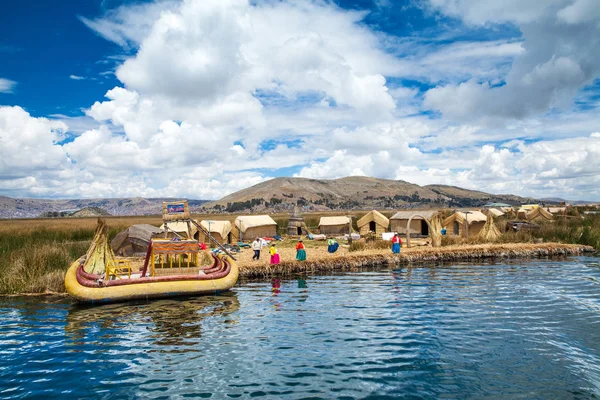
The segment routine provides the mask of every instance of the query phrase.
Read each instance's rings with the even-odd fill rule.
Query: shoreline
[[[375,268],[390,265],[404,266],[413,264],[417,265],[444,262],[455,262],[476,261],[494,259],[528,259],[586,255],[591,255],[597,251],[592,247],[578,244],[548,243],[533,244],[529,243],[508,243],[502,244],[461,245],[432,248],[426,247],[402,248],[401,254],[392,254],[389,249],[363,251],[320,257],[311,261],[309,252],[309,259],[305,261],[283,261],[277,265],[261,263],[238,262],[240,279],[266,279],[272,277],[282,277],[303,274],[319,274],[331,272],[358,271],[365,268]],[[17,293],[0,295],[0,298],[21,297],[54,296],[66,297],[66,292],[52,292],[48,291],[40,293]]]
[[[277,265],[245,265],[238,263],[240,271],[240,278],[267,278],[273,276],[279,276],[340,271],[351,271],[388,265],[405,265],[438,262],[447,262],[474,261],[490,259],[525,259],[564,256],[575,256],[596,253],[595,249],[590,246],[574,244],[550,243],[533,244],[527,243],[511,243],[509,244],[489,244],[450,246],[433,248],[429,247],[412,248],[408,249],[403,248],[401,254],[393,254],[388,250],[383,250],[376,252],[350,254],[314,260],[298,261],[283,261]]]

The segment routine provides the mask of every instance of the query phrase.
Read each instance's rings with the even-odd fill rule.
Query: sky
[[[3,4],[0,20],[0,196],[42,198],[167,197],[214,199],[275,177],[337,178],[356,175],[402,180],[421,185],[444,184],[501,194],[600,201],[600,8],[595,0],[374,0],[370,1],[180,0],[138,1],[108,0],[66,0],[58,2],[23,0]]]

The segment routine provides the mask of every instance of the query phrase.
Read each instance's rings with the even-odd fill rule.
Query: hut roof
[[[267,215],[253,215],[251,216],[238,216],[235,220],[234,225],[242,232],[246,232],[247,229],[255,227],[273,225],[277,225],[275,221],[271,217]]]
[[[202,220],[200,224],[204,228],[211,233],[218,233],[223,239],[231,232],[232,228],[230,221]]]
[[[345,225],[351,223],[351,221],[349,217],[345,216],[336,216],[332,217],[321,217],[320,219],[319,226],[328,226]]]
[[[410,211],[400,211],[393,215],[390,219],[393,220],[409,220],[412,216],[414,220],[419,220],[423,219],[422,217],[426,218],[427,220],[431,220],[434,215],[439,212],[436,210],[428,210],[418,211],[412,210]]]
[[[551,213],[552,214],[561,214],[566,212],[566,207],[547,207],[547,211]]]
[[[376,224],[381,225],[387,228],[389,224],[389,219],[379,212],[375,210],[372,210],[365,215],[357,221],[357,227],[361,227],[367,224],[372,221],[376,221]]]
[[[531,211],[526,214],[526,219],[528,220],[532,220],[540,216],[547,220],[552,220],[553,218],[552,214],[541,207],[536,207]]]
[[[464,224],[468,219],[469,224],[476,222],[482,222],[487,221],[487,216],[479,211],[469,211],[468,217],[464,212],[458,211],[443,221],[443,225],[445,226],[455,221],[455,220],[461,224]]]
[[[499,217],[505,214],[504,213],[504,212],[496,208],[490,208],[486,211],[489,213],[493,215],[493,217]]]
[[[173,231],[179,233],[187,233],[188,231],[188,227],[187,222],[183,221],[177,221],[175,222],[168,222],[168,227],[170,231]],[[197,227],[193,224],[190,224],[191,232],[189,233],[193,236],[198,231]],[[164,226],[164,222],[160,227],[160,229],[164,232],[165,227]]]
[[[111,246],[113,250],[118,249],[128,239],[135,239],[140,241],[149,243],[153,236],[165,232],[155,226],[147,224],[136,224],[138,225],[133,225],[121,232],[116,235],[111,242]]]

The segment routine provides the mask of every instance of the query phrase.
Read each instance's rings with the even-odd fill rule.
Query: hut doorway
[[[369,224],[369,230],[372,232],[376,232],[376,222],[374,221],[370,221]]]
[[[421,222],[421,234],[425,236],[428,236],[429,234],[429,226],[426,221],[422,219]]]
[[[459,223],[456,221],[454,221],[453,226],[453,234],[455,235],[459,235]]]
[[[297,228],[297,235],[301,236],[302,234],[302,229],[299,225]]]
[[[227,243],[231,244],[232,242],[232,235],[230,231],[227,236]]]

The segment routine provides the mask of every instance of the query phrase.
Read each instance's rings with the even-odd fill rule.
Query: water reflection
[[[146,340],[153,339],[153,344],[172,346],[197,343],[202,335],[202,323],[205,318],[217,316],[221,317],[230,316],[222,322],[229,324],[238,324],[238,316],[232,314],[239,310],[240,304],[236,293],[230,292],[217,296],[208,296],[193,298],[157,300],[146,303],[133,303],[113,304],[91,307],[86,307],[79,305],[72,305],[67,314],[66,318],[65,333],[72,345],[82,345],[84,341],[90,337],[90,333],[100,331],[105,333],[101,340],[108,344],[127,330],[128,335],[136,335],[131,331],[131,327],[144,328],[142,334]]]

